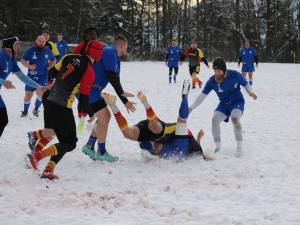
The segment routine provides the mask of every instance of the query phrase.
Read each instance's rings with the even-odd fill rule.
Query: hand
[[[95,116],[94,114],[93,116],[89,118],[90,119],[86,121],[90,123],[94,121],[96,117]]]
[[[130,112],[134,112],[136,109],[134,105],[137,103],[131,102],[130,101],[126,103],[125,106],[127,110],[128,114]]]
[[[39,86],[36,90],[36,92],[38,96],[42,96],[44,93],[44,92],[48,90],[48,87],[42,86],[40,88]]]
[[[11,81],[7,80],[6,80],[3,85],[6,89],[15,89],[15,87],[12,83]]]
[[[35,65],[37,64],[31,64],[33,65],[29,65],[28,68],[32,70],[35,70],[37,66]]]
[[[135,95],[131,93],[127,92],[125,92],[121,95],[124,97],[135,97]]]
[[[189,113],[191,113],[193,109],[190,107],[189,108]]]
[[[253,92],[250,92],[249,95],[251,97],[255,100],[257,99],[257,95]]]

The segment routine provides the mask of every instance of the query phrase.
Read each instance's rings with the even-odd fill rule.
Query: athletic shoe
[[[190,81],[188,80],[184,80],[182,90],[182,94],[183,96],[188,95],[190,88]]]
[[[137,98],[142,102],[146,101],[147,99],[147,98],[143,92],[141,91],[137,94]]]
[[[39,111],[35,109],[32,111],[32,112],[35,117],[38,117],[39,115]]]
[[[34,170],[38,170],[38,160],[34,157],[35,156],[31,154],[27,154],[28,163],[27,163],[29,167],[33,169]]]
[[[84,145],[82,148],[82,152],[86,155],[90,157],[92,160],[96,160],[95,157],[95,153],[94,149],[90,148],[92,147],[88,145]]]
[[[52,172],[54,171],[44,171],[41,175],[40,177],[44,179],[54,180],[55,179],[59,179],[59,177]]]
[[[102,98],[104,99],[107,104],[111,105],[115,104],[117,99],[116,100],[116,96],[111,95],[107,93],[101,93]]]
[[[21,113],[20,117],[27,117],[28,113],[29,112],[21,111]]]
[[[95,154],[95,160],[100,161],[114,162],[119,160],[119,157],[111,155],[110,153],[106,152],[102,155],[98,153]]]
[[[36,148],[35,148],[37,141],[38,140],[34,138],[33,132],[29,132],[27,133],[28,139],[28,145],[32,153],[35,152]]]

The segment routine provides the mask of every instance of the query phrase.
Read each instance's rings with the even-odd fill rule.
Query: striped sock
[[[53,172],[55,168],[56,164],[55,162],[50,160],[44,170],[44,172]]]
[[[51,145],[51,146],[47,148],[42,150],[35,153],[34,152],[34,157],[39,161],[44,158],[50,156],[54,156],[58,154],[58,151],[55,145]]]
[[[151,121],[155,120],[157,118],[155,113],[151,106],[150,107],[146,109],[146,112],[147,118],[150,122]]]
[[[46,139],[43,134],[42,131],[43,130],[36,130],[38,131],[33,131],[32,133],[35,139]]]
[[[40,139],[39,139],[36,144],[36,151],[41,151],[50,141],[48,139],[44,138]]]
[[[128,127],[128,124],[125,118],[121,113],[122,112],[116,112],[118,113],[114,113],[115,118],[120,129],[122,130]]]

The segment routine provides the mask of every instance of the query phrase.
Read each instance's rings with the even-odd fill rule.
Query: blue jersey
[[[256,49],[254,48],[242,48],[240,51],[240,56],[242,60],[243,64],[243,65],[247,65],[252,66],[254,65],[256,53]]]
[[[89,102],[92,103],[96,101],[101,99],[100,93],[107,85],[109,81],[108,80],[106,73],[109,72],[116,74],[116,76],[120,76],[120,59],[118,55],[118,53],[115,47],[107,46],[105,48],[104,46],[103,54],[100,61],[93,65],[93,67],[95,74],[95,80],[89,98]]]
[[[36,66],[37,66],[35,70],[28,69],[28,75],[32,77],[47,76],[48,72],[47,69],[49,61],[50,60],[51,61],[55,60],[55,56],[54,55],[50,49],[46,47],[42,49],[39,49],[35,46],[33,46],[25,51],[22,57],[23,60],[28,61],[29,64],[36,64]]]
[[[241,101],[245,101],[244,100],[242,93],[240,89],[240,85],[245,86],[249,83],[247,81],[238,71],[232,70],[227,70],[227,74],[222,82],[218,83],[215,79],[215,76],[211,76],[207,82],[202,92],[203,93],[207,95],[209,94],[211,90],[214,90],[219,98],[220,102],[223,104],[228,104],[237,102]]]
[[[0,49],[0,77],[1,79],[6,80],[6,79],[11,72],[16,73],[14,72],[19,72],[20,70],[19,66],[18,66],[15,58],[11,57],[2,49]],[[4,107],[5,105],[0,95],[0,108]],[[0,87],[1,89],[1,84]]]
[[[178,63],[180,59],[180,57],[182,53],[182,49],[180,47],[176,46],[177,47],[170,47],[172,46],[168,47],[167,51],[168,57],[168,67],[174,68],[178,67]]]
[[[59,52],[59,57],[58,61],[59,60],[67,53],[68,49],[68,45],[66,41],[64,40],[60,40],[62,41],[57,41],[56,44],[57,48]]]
[[[2,49],[0,49],[0,78],[4,80],[6,80],[7,77],[11,72],[16,73],[14,72],[19,72],[20,70],[19,66],[18,66],[15,58],[11,57]]]

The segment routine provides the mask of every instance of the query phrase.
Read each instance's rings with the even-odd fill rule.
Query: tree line
[[[257,48],[260,61],[271,62],[300,62],[300,0],[66,0],[62,1],[56,0],[0,0],[0,37],[13,33],[17,35],[23,40],[31,41],[45,29],[50,31],[53,37],[59,32],[64,33],[68,42],[75,43],[80,41],[82,32],[89,26],[93,26],[98,29],[102,40],[109,42],[109,38],[117,34],[123,34],[129,40],[131,57],[137,59],[162,59],[164,50],[172,37],[176,37],[180,46],[184,48],[188,47],[192,40],[196,40],[208,59],[212,59],[217,56],[223,57],[227,60],[236,61],[241,47],[245,39],[249,39],[253,47]]]

